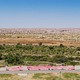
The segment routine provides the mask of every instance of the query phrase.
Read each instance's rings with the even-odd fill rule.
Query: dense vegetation
[[[41,44],[43,43],[39,43],[39,45],[33,45],[29,44],[23,45],[19,43],[15,45],[4,45],[6,44],[0,45],[0,60],[4,60],[6,64],[17,65],[54,65],[58,64],[71,65],[78,65],[80,64],[79,60],[80,62],[80,47],[72,47],[74,46],[70,47],[64,46],[65,45],[61,44],[58,46],[46,46]]]

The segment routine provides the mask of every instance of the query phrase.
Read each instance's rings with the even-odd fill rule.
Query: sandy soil
[[[42,39],[28,38],[0,38],[0,44],[15,44],[19,43],[24,44],[39,44],[39,42],[41,42],[45,45],[58,45],[62,44],[66,46],[80,46],[80,42],[70,41],[66,41],[52,40],[46,39]]]

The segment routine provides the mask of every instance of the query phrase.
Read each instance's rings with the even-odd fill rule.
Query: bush
[[[60,44],[60,47],[64,47],[64,45],[62,44]]]
[[[40,42],[39,45],[40,47],[42,44],[42,42]]]
[[[61,56],[57,55],[54,57],[54,61],[58,63],[64,63],[68,61],[68,58],[64,57],[66,56]]]
[[[1,50],[5,49],[4,46],[0,45],[0,50]]]
[[[0,60],[2,60],[2,53],[0,53]]]
[[[55,48],[53,46],[49,46],[50,51],[51,50]]]
[[[77,51],[80,51],[80,47],[77,47]]]
[[[22,44],[18,43],[17,42],[16,48],[20,49],[21,47],[22,49]]]
[[[5,60],[7,63],[12,64],[22,64],[23,62],[23,58],[21,54],[18,53],[14,54],[10,53],[6,56]]]
[[[26,50],[32,50],[33,48],[33,46],[31,45],[30,45],[23,46],[23,49]]]

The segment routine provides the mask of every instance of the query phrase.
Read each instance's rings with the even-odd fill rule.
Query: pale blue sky
[[[27,28],[50,28],[48,27],[53,28],[70,28],[68,27],[75,28],[73,27],[78,28],[80,28],[80,0],[0,0],[0,28],[24,28],[22,27]]]

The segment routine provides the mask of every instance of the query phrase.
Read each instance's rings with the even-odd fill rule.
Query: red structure
[[[11,67],[7,67],[7,70],[12,71],[17,71],[30,70],[75,70],[75,66],[13,66]]]

